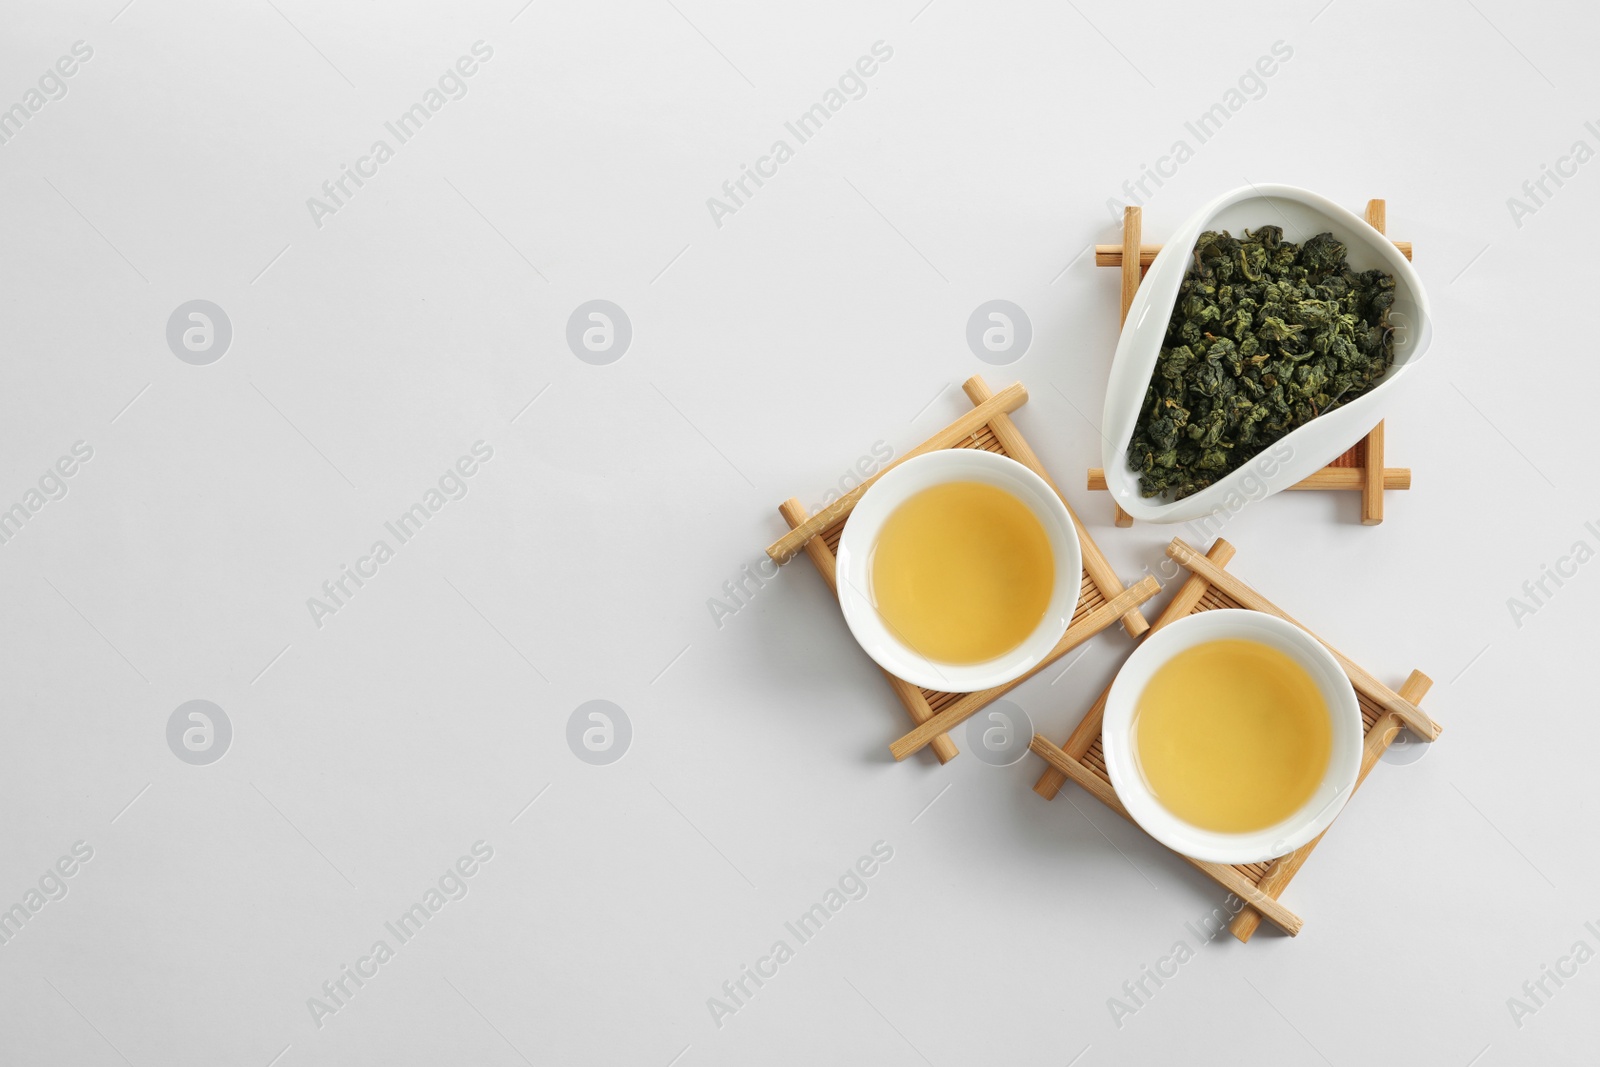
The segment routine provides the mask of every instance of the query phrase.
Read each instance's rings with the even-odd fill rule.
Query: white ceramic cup
[[[1331,824],[1356,786],[1363,744],[1363,723],[1354,689],[1334,656],[1315,638],[1301,628],[1275,616],[1249,610],[1209,610],[1180,619],[1148,635],[1119,670],[1107,699],[1102,728],[1103,757],[1114,789],[1130,816],[1151,836],[1173,850],[1196,859],[1225,864],[1261,863],[1288,853],[1316,837]],[[1313,796],[1293,814],[1270,827],[1247,833],[1222,833],[1197,827],[1169,812],[1153,794],[1137,763],[1134,729],[1137,703],[1153,674],[1179,653],[1198,645],[1227,638],[1256,641],[1286,654],[1312,676],[1328,708],[1332,725],[1332,744],[1328,767]]]
[[[838,544],[836,576],[841,609],[852,634],[870,657],[889,673],[915,685],[944,692],[977,692],[1017,679],[1042,662],[1065,633],[1080,596],[1082,563],[1077,531],[1062,500],[1040,476],[1010,458],[983,450],[960,448],[931,452],[905,461],[882,475],[863,495],[851,513]],[[965,481],[976,482],[1004,489],[1028,507],[1042,525],[1049,540],[1055,571],[1050,598],[1042,619],[1017,647],[999,657],[973,664],[949,664],[927,658],[896,637],[875,608],[871,584],[873,554],[885,520],[907,499],[935,485]]]

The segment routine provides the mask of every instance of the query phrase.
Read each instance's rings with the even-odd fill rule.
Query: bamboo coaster
[[[1427,676],[1415,670],[1396,693],[1338,651],[1328,646],[1351,680],[1361,709],[1365,736],[1357,789],[1403,725],[1430,742],[1439,736],[1442,728],[1417,706],[1433,683]],[[1168,546],[1167,555],[1191,573],[1151,628],[1150,633],[1190,614],[1213,609],[1245,608],[1269,613],[1301,626],[1242,580],[1225,569],[1236,549],[1220,537],[1203,556],[1178,538]],[[1229,929],[1240,942],[1248,941],[1264,917],[1292,937],[1300,931],[1302,920],[1282,905],[1278,899],[1327,831],[1295,851],[1265,864],[1223,865],[1182,857],[1244,901],[1246,906],[1232,919]],[[1036,734],[1029,748],[1048,763],[1033,789],[1046,800],[1053,799],[1069,778],[1119,814],[1129,817],[1114,793],[1103,759],[1101,725],[1110,687],[1106,688],[1061,747]]]
[[[1361,524],[1376,525],[1383,521],[1383,491],[1411,489],[1411,469],[1385,467],[1384,425],[1381,421],[1362,440],[1323,469],[1292,486],[1290,490],[1344,490],[1361,492]],[[1141,244],[1142,212],[1138,206],[1125,207],[1122,245],[1095,245],[1095,265],[1121,268],[1121,322],[1125,322],[1135,293],[1146,271],[1163,246]],[[1370,199],[1365,212],[1366,221],[1381,233],[1386,233],[1386,200]],[[1107,484],[1103,468],[1090,468],[1086,479],[1089,490],[1106,491]],[[1132,526],[1133,517],[1113,502],[1117,527]],[[1409,261],[1412,257],[1412,242],[1395,241],[1395,246]]]
[[[1009,415],[1027,401],[1027,391],[1018,382],[995,394],[978,375],[962,384],[974,408],[815,515],[809,515],[799,500],[791,497],[778,508],[791,530],[765,550],[780,566],[803,550],[831,590],[836,592],[836,551],[847,517],[868,488],[886,471],[915,456],[945,448],[976,448],[1007,456],[1030,468],[1061,496],[1060,491]],[[1026,677],[1038,672],[1090,637],[1120,620],[1124,629],[1136,639],[1150,627],[1138,607],[1158,591],[1159,585],[1150,576],[1126,590],[1082,523],[1062,496],[1079,536],[1083,566],[1080,598],[1067,632],[1048,657]],[[929,746],[942,764],[959,754],[947,732],[1026,679],[980,693],[954,694],[919,688],[884,671],[885,678],[911,718],[915,729],[894,745],[897,760]]]

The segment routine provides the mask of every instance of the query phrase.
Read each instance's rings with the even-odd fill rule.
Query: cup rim
[[[855,505],[841,535],[836,552],[836,584],[842,612],[853,636],[870,658],[890,674],[919,687],[941,692],[978,692],[1016,680],[1046,660],[1070,624],[1080,596],[1082,567],[1079,537],[1067,507],[1055,490],[1033,470],[1008,456],[979,449],[953,448],[938,450],[905,460],[880,476]],[[1052,594],[1043,618],[1019,645],[1000,656],[975,664],[952,664],[930,659],[904,644],[884,624],[871,598],[871,558],[884,521],[902,502],[928,487],[963,480],[979,481],[1007,490],[1029,507],[1049,536],[1056,569]]]
[[[1286,854],[1311,841],[1334,821],[1357,784],[1365,731],[1354,686],[1330,650],[1305,629],[1275,615],[1244,609],[1216,609],[1186,616],[1150,634],[1121,666],[1109,692],[1102,722],[1102,751],[1112,785],[1129,816],[1153,838],[1175,851],[1195,859],[1226,864],[1262,863]],[[1138,766],[1133,735],[1134,715],[1138,700],[1153,674],[1179,653],[1197,645],[1230,637],[1260,640],[1289,655],[1313,677],[1324,698],[1334,728],[1328,767],[1313,797],[1280,822],[1253,832],[1225,833],[1198,827],[1174,815],[1155,797]]]

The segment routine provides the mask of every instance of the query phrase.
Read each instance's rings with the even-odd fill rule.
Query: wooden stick
[[[1398,715],[1411,730],[1426,741],[1437,740],[1443,729],[1411,701],[1402,697],[1258,593],[1236,576],[1216,566],[1180,539],[1175,538],[1166,549],[1168,556],[1194,573],[1203,577],[1243,607],[1275,615],[1300,627],[1317,639],[1335,656],[1357,690],[1388,712]]]
[[[793,558],[804,544],[850,512],[861,497],[883,474],[910,459],[929,452],[952,447],[979,432],[995,415],[1009,413],[1027,401],[1027,393],[1021,383],[1014,383],[965,414],[913,449],[790,531],[767,548],[768,556],[781,565]]]
[[[1199,860],[1175,853],[1222,885],[1291,936],[1297,935],[1303,925],[1302,920],[1275,899],[1262,891],[1236,867]],[[1111,785],[1092,770],[1051,743],[1041,735],[1035,734],[1029,749],[1044,759],[1052,767],[1079,784],[1112,810],[1132,822],[1132,818],[1122,805]]]
[[[887,671],[882,671],[885,677],[915,723],[919,724],[932,717],[933,712],[921,690]],[[821,538],[813,538],[806,543],[804,550],[816,567],[831,592],[837,595],[835,557]],[[940,735],[929,744],[941,764],[950,762],[960,751],[948,735]],[[779,511],[792,528],[799,526],[806,519],[806,509],[798,499],[792,498],[780,506]]]
[[[1274,861],[1258,883],[1258,888],[1274,899],[1279,898],[1294,876],[1304,864],[1327,831],[1295,851]],[[1397,715],[1387,713],[1378,719],[1366,734],[1357,788],[1361,785],[1403,724]],[[1230,931],[1240,942],[1247,942],[1260,924],[1261,916],[1253,907],[1247,906],[1236,915],[1229,926]],[[1432,684],[1430,678],[1414,670],[1399,691],[1402,696],[1414,703],[1420,703]]]
[[[1108,599],[1123,591],[1124,587],[1109,562],[1092,539],[1064,496],[1008,414],[998,414],[989,421],[991,431],[1010,457],[1027,467],[1044,480],[1062,501],[1075,527],[1080,545],[1083,567],[1102,594]],[[981,376],[974,375],[963,384],[963,390],[975,405],[988,400],[993,394]],[[1140,610],[1136,609],[1123,616],[1122,625],[1129,635],[1137,638],[1148,629],[1148,623]]]
[[[1384,425],[1381,420],[1366,437],[1366,445],[1361,492],[1361,521],[1363,525],[1378,525],[1383,521],[1383,477],[1385,444]],[[1382,199],[1370,199],[1367,205],[1364,219],[1382,235],[1386,230],[1386,202]]]
[[[1142,208],[1134,206],[1125,206],[1123,244],[1119,262],[1122,266],[1120,303],[1121,307],[1119,323],[1125,324],[1132,302],[1143,277],[1139,253],[1142,228]],[[1119,528],[1130,528],[1133,523],[1133,517],[1113,501],[1114,525]]]
[[[1102,267],[1121,267],[1124,260],[1124,249],[1122,245],[1114,244],[1096,244],[1095,249],[1095,265]],[[1148,268],[1164,246],[1158,244],[1140,244],[1138,255],[1141,268]],[[1396,248],[1407,260],[1413,259],[1413,244],[1409,241],[1393,241]]]
[[[1124,261],[1125,246],[1120,244],[1096,244],[1095,249],[1095,266],[1110,266],[1121,267]],[[1159,244],[1141,244],[1138,251],[1140,268],[1149,268],[1163,247]]]
[[[1386,201],[1382,199],[1369,199],[1365,213],[1365,220],[1381,234],[1386,234]]]
[[[1070,627],[1049,654],[1036,666],[1012,681],[983,691],[961,695],[930,719],[891,744],[890,750],[896,760],[903,760],[928,745],[933,738],[956,727],[993,701],[1044,669],[1064,654],[1107,627],[1130,610],[1155,595],[1161,586],[1148,574],[1144,579],[1086,615]]]
[[[1124,226],[1122,250],[1121,295],[1121,323],[1125,323],[1133,300],[1142,278],[1139,261],[1140,241],[1142,225],[1142,208],[1135,206],[1126,206],[1124,213]]]
[[[1082,760],[1101,731],[1104,711],[1111,687],[1108,685],[1061,748],[1075,759]],[[1152,633],[1192,612],[1210,586],[1204,578],[1190,574],[1150,629]],[[1052,767],[1045,770],[1035,784],[1034,791],[1048,800],[1055,798],[1065,781],[1065,775]],[[1235,548],[1225,539],[1217,538],[1207,552],[1207,558],[1219,567],[1225,567],[1235,554]]]
[[[1363,525],[1377,525],[1383,522],[1384,494],[1388,471],[1383,467],[1385,444],[1385,424],[1381,420],[1366,436],[1365,466],[1361,470],[1361,521]]]
[[[1325,467],[1286,489],[1295,491],[1310,490],[1363,490],[1367,471],[1353,467]],[[1386,490],[1406,490],[1411,488],[1412,473],[1410,468],[1382,468],[1381,486]],[[1087,473],[1087,488],[1096,491],[1103,491],[1109,489],[1103,468],[1090,468]]]

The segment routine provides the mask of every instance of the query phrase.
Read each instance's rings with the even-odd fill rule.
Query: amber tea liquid
[[[1314,679],[1291,656],[1257,641],[1231,639],[1206,642],[1177,654],[1152,675],[1135,707],[1134,746],[1141,774],[1162,805],[1179,818],[1206,830],[1234,833],[1265,829],[1294,813],[1313,796],[1324,777],[1331,758],[1332,726],[1330,711]]]
[[[888,516],[876,542],[871,567],[872,597],[882,620],[901,641],[929,659],[952,664],[978,663],[1003,655],[1022,643],[1041,621],[1052,596],[1056,565],[1045,528],[1029,507],[1010,492],[978,482],[952,482],[930,487],[908,498]]]

